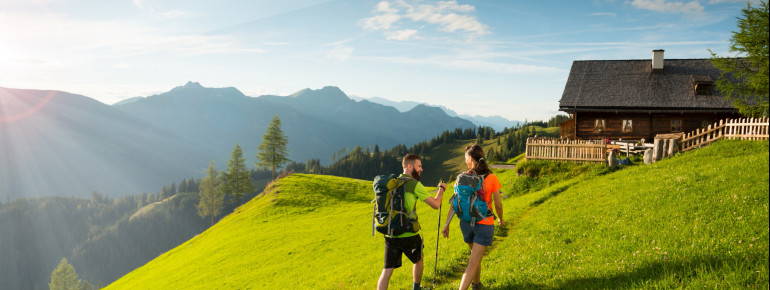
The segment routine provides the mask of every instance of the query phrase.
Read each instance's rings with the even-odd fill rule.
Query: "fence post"
[[[654,138],[653,157],[653,163],[654,163],[660,160],[660,152],[661,154],[659,147],[660,144],[659,144],[661,140],[656,138],[655,140]]]
[[[668,149],[668,155],[671,156],[678,152],[678,144],[677,140],[679,139],[671,139],[670,142]]]
[[[724,132],[725,128],[724,124],[724,120],[720,120],[719,122],[719,126],[720,130],[719,128],[720,137],[723,138],[724,138]]]

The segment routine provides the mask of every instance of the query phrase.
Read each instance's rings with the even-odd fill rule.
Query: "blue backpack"
[[[463,172],[457,176],[454,188],[454,193],[452,206],[458,218],[473,225],[477,222],[487,217],[488,213],[488,203],[483,199],[484,191],[484,176],[471,173]]]

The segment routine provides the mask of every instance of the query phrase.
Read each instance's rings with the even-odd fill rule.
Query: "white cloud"
[[[63,15],[53,14],[45,15],[33,12],[8,14],[0,24],[12,27],[24,27],[23,30],[0,30],[0,40],[7,45],[1,50],[9,61],[18,63],[26,59],[36,59],[43,60],[46,66],[63,70],[102,63],[121,63],[126,57],[141,56],[181,57],[199,55],[242,53],[264,53],[263,49],[249,45],[232,36],[224,35],[205,35],[189,33],[139,24],[133,22],[76,20]],[[0,68],[1,74],[6,68]]]
[[[762,1],[758,0],[716,0],[712,0],[708,2],[708,4],[712,4],[731,3],[735,3],[746,4],[744,3],[749,2],[753,5],[759,4]]]
[[[606,12],[599,12],[590,14],[592,16],[609,16],[616,17],[617,15],[616,13]]]
[[[425,23],[435,25],[439,31],[451,33],[462,32],[471,37],[489,34],[489,27],[481,22],[473,15],[475,7],[471,5],[460,5],[455,1],[442,1],[434,3],[422,4],[417,1],[396,0],[395,2],[382,1],[378,3],[373,11],[374,16],[361,20],[363,29],[383,31],[387,38],[400,40],[417,39],[418,29],[423,29]],[[405,28],[410,25],[415,27]]]
[[[460,58],[456,55],[451,56],[436,56],[419,58],[403,57],[367,57],[368,60],[380,62],[393,63],[422,66],[422,65],[472,71],[487,72],[493,71],[498,73],[513,74],[527,74],[525,75],[538,74],[565,73],[564,69],[556,67],[513,63],[486,60],[477,58]]]
[[[123,62],[118,62],[120,63],[113,64],[112,67],[119,69],[131,69],[133,66],[131,64]]]
[[[458,5],[456,1],[444,1],[433,5],[429,4],[423,4],[419,5],[415,8],[407,9],[410,10],[406,15],[406,17],[416,22],[424,21],[431,24],[435,24],[439,26],[441,31],[454,32],[458,30],[469,32],[473,34],[481,35],[489,33],[488,26],[481,23],[474,16],[468,15],[461,15],[454,12],[469,13],[476,11],[474,7],[470,5]]]
[[[171,19],[180,18],[190,18],[202,16],[202,14],[198,12],[185,10],[176,9],[172,10],[171,10],[158,14],[166,18],[173,18]]]
[[[173,9],[167,10],[163,8],[159,0],[132,0],[133,4],[140,9],[161,17],[170,19],[187,18],[198,17],[202,15],[200,12],[198,12],[180,9]]]
[[[143,10],[148,10],[146,11],[154,12],[158,10],[159,5],[157,0],[133,0],[134,5]]]
[[[565,71],[559,68],[544,66],[521,64],[517,64],[479,60],[455,60],[447,63],[446,65],[451,67],[474,70],[485,71],[495,71],[503,73],[516,74],[531,74],[535,73],[539,74],[548,73],[560,73]]]
[[[643,9],[659,12],[670,13],[676,13],[698,15],[702,15],[704,12],[704,7],[697,1],[691,1],[686,3],[682,2],[668,2],[665,0],[633,0],[630,4],[638,8]]]
[[[385,1],[381,1],[383,2],[379,2],[376,7],[376,11],[380,12],[389,13],[394,13],[398,12],[398,10],[394,8],[391,8],[389,2]]]
[[[394,40],[408,41],[411,37],[417,39],[422,38],[418,35],[418,31],[413,29],[405,29],[407,30],[389,31],[385,32],[387,39]]]
[[[344,61],[350,58],[351,57],[354,50],[354,48],[352,47],[341,45],[337,45],[329,51],[327,53],[325,57],[326,59],[330,59],[340,61]]]
[[[398,22],[402,17],[393,13],[385,13],[387,14],[378,15],[364,20],[363,26],[365,29],[378,30],[388,30],[392,27],[394,23]]]

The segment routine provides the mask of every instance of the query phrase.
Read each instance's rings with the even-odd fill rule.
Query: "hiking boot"
[[[480,282],[477,284],[471,283],[471,289],[474,290],[479,290],[483,289],[483,286],[481,282]]]

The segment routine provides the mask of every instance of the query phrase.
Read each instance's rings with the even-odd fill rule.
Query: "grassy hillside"
[[[484,279],[487,284],[503,288],[563,287],[568,288],[672,288],[677,287],[700,288],[768,288],[768,142],[748,142],[724,141],[707,148],[693,151],[650,165],[637,166],[573,185],[559,194],[558,186],[550,188],[557,195],[519,218],[510,234],[486,260],[486,269],[492,269]]]
[[[766,142],[724,142],[683,154],[651,165],[634,166],[611,173],[589,174],[553,184],[541,190],[504,200],[507,227],[498,227],[494,245],[484,259],[482,281],[492,289],[527,288],[564,288],[731,287],[768,288],[768,146]],[[318,289],[356,288],[372,289],[381,270],[383,257],[382,237],[371,237],[371,182],[326,176],[296,174],[280,180],[268,188],[265,194],[252,200],[205,232],[125,276],[107,288],[114,289],[255,288]],[[438,289],[451,289],[457,286],[468,255],[467,246],[462,243],[458,225],[454,220],[449,239],[440,240]],[[433,275],[437,212],[421,203],[418,208],[426,246],[423,285],[429,286]],[[392,289],[410,288],[411,270],[408,266],[397,270],[391,280]],[[517,178],[513,171],[498,171],[498,175],[505,187]]]

